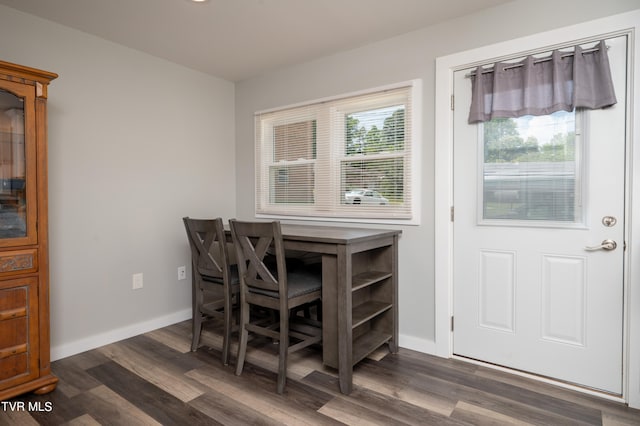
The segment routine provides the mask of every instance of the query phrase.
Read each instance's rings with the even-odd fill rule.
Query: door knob
[[[599,246],[594,246],[590,247],[588,246],[584,248],[585,250],[589,251],[602,250],[600,249],[609,251],[614,250],[617,248],[617,243],[614,241],[609,239],[605,239]]]

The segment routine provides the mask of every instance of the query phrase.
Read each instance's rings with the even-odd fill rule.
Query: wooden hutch
[[[6,400],[27,392],[46,393],[55,389],[58,379],[52,375],[50,368],[48,229],[47,131],[46,120],[47,87],[57,74],[0,61],[0,400]]]

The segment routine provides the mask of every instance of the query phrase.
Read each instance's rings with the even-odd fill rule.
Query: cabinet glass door
[[[35,233],[35,176],[32,171],[34,167],[33,163],[35,138],[35,129],[28,123],[33,122],[35,111],[33,91],[25,90],[25,86],[9,82],[0,82],[0,246],[34,243],[36,238]]]

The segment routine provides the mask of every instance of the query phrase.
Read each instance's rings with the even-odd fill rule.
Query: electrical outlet
[[[133,274],[132,281],[132,289],[139,289],[143,288],[143,274],[141,273],[135,273],[137,274]]]
[[[185,280],[186,278],[186,268],[185,266],[181,266],[179,267],[178,268],[178,280]]]

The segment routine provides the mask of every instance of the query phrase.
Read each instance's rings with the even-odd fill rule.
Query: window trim
[[[405,225],[419,225],[421,221],[421,188],[422,176],[421,169],[422,149],[422,118],[423,114],[422,101],[423,95],[421,78],[405,81],[354,92],[263,110],[255,112],[254,117],[265,114],[291,109],[301,108],[328,102],[337,102],[360,96],[402,88],[408,88],[411,98],[411,112],[410,129],[412,137],[410,143],[409,166],[411,170],[407,185],[410,189],[411,197],[409,209],[410,214],[409,218],[354,217],[335,216],[312,216],[296,213],[296,207],[289,205],[283,208],[282,212],[258,213],[258,195],[268,198],[268,194],[259,192],[260,180],[265,178],[269,171],[261,168],[262,158],[258,155],[262,148],[256,137],[258,131],[265,131],[262,129],[254,128],[254,152],[255,158],[254,171],[255,175],[254,184],[255,191],[254,202],[254,214],[256,218],[308,221],[384,224]],[[314,159],[307,162],[316,162],[318,159]]]

